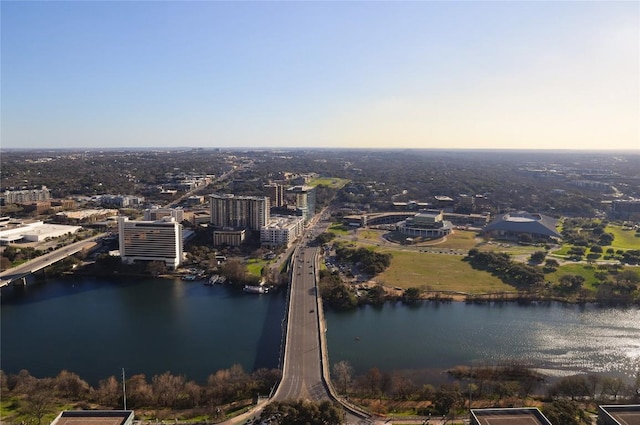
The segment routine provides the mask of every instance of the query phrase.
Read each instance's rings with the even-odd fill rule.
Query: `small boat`
[[[268,293],[268,288],[264,286],[258,286],[246,285],[243,287],[243,291],[249,293],[263,294]]]
[[[221,277],[217,275],[213,275],[203,284],[207,286],[212,286],[218,282],[220,278]]]

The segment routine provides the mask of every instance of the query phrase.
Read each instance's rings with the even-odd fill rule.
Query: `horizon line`
[[[640,154],[640,147],[636,148],[603,148],[594,149],[586,148],[582,149],[570,148],[486,148],[479,147],[467,148],[424,148],[408,147],[384,148],[362,147],[250,147],[211,147],[193,146],[171,147],[166,146],[146,147],[142,146],[138,147],[121,147],[89,147],[85,148],[79,147],[14,147],[4,148],[0,147],[0,152],[11,151],[103,151],[141,151],[164,150],[174,151],[179,150],[257,151],[299,151],[303,150],[310,151],[387,151],[456,151],[460,152],[467,151],[483,151],[487,152],[491,151],[512,152],[565,152],[606,153],[619,152]]]

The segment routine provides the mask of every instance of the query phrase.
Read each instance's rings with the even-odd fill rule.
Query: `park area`
[[[390,253],[392,257],[390,266],[383,272],[375,277],[375,281],[385,286],[404,289],[415,287],[428,291],[453,292],[475,294],[514,292],[516,288],[505,283],[498,277],[486,271],[475,269],[464,259],[470,249],[475,248],[481,251],[503,252],[509,254],[513,261],[526,263],[534,252],[551,248],[550,252],[556,251],[547,258],[556,258],[560,263],[554,271],[545,273],[545,280],[556,286],[564,275],[581,276],[584,280],[583,288],[594,292],[600,283],[597,277],[598,265],[585,261],[577,262],[565,261],[562,254],[570,248],[561,245],[549,247],[530,245],[521,245],[516,243],[499,241],[491,241],[478,237],[477,231],[457,230],[444,238],[416,243],[404,243],[394,236],[395,232],[366,228],[350,228],[335,223],[328,230],[335,234],[337,239],[354,247],[366,247],[382,253]],[[616,235],[612,247],[619,249],[640,249],[640,240],[633,231],[626,231],[617,226],[608,226],[606,230]]]

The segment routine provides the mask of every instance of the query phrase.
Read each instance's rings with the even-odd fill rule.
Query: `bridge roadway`
[[[294,253],[292,264],[292,280],[290,295],[286,341],[283,366],[283,378],[273,398],[275,400],[306,399],[315,401],[328,400],[330,397],[322,379],[319,317],[317,313],[316,285],[317,247],[299,247]]]
[[[359,412],[351,406],[346,406],[344,400],[340,400],[329,389],[328,357],[326,356],[325,327],[321,312],[321,303],[317,294],[317,273],[319,269],[319,248],[306,245],[301,241],[293,252],[292,260],[291,283],[282,377],[280,384],[272,397],[264,402],[306,399],[313,401],[333,400],[338,401],[345,407],[345,424],[368,424],[373,423],[364,412]],[[227,424],[237,424],[251,422],[251,418],[259,418],[264,403],[247,412],[224,423]]]
[[[100,234],[79,242],[76,242],[51,252],[35,258],[20,265],[0,272],[0,287],[8,286],[11,282],[21,279],[46,267],[72,255],[94,244],[96,240],[105,235]]]

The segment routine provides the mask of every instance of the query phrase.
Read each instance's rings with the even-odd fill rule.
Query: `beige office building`
[[[223,228],[248,228],[254,231],[260,231],[261,227],[268,223],[270,215],[270,201],[268,197],[245,196],[236,196],[232,194],[214,194],[210,196],[211,224],[216,227]]]
[[[180,265],[183,257],[183,229],[181,224],[175,221],[174,217],[165,217],[157,221],[131,221],[126,217],[118,217],[120,252],[122,262],[131,264],[140,261],[163,261],[168,268],[175,269]]]

